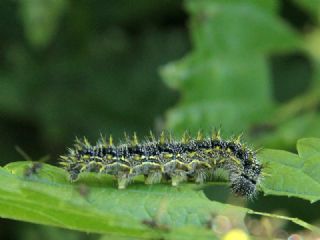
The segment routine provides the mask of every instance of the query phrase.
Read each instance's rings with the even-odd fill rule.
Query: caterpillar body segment
[[[90,144],[86,138],[81,139],[76,139],[74,147],[69,149],[67,154],[60,157],[62,167],[66,169],[69,173],[71,180],[76,180],[81,172],[93,172],[112,175],[118,180],[118,189],[124,189],[137,176],[141,175],[145,176],[145,184],[154,184],[159,183],[164,180],[171,181],[172,186],[178,186],[181,182],[188,181],[193,181],[197,183],[202,183],[206,181],[208,176],[215,172],[218,169],[223,169],[227,171],[232,191],[236,194],[242,196],[251,197],[255,195],[257,190],[257,186],[261,179],[262,164],[257,160],[255,152],[245,145],[241,143],[240,137],[229,140],[223,140],[218,132],[207,138],[203,137],[203,133],[199,132],[195,139],[185,133],[180,141],[167,136],[163,132],[157,140],[152,133],[148,139],[140,143],[135,133],[131,141],[126,137],[126,142],[118,145],[114,145],[112,136],[108,140],[102,135],[95,145]]]

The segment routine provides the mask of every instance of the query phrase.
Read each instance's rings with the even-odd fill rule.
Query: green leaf
[[[192,31],[192,36],[195,46],[195,50],[200,51],[206,55],[215,54],[220,57],[230,53],[234,56],[238,53],[244,54],[246,56],[253,54],[259,54],[268,53],[274,51],[283,51],[290,50],[294,47],[297,47],[297,34],[283,21],[276,15],[277,5],[276,1],[269,1],[266,3],[254,0],[243,0],[239,1],[235,0],[224,1],[218,0],[203,0],[197,1],[193,0],[189,0],[186,5],[187,9],[192,15],[191,21]]]
[[[80,181],[74,184],[68,181],[65,171],[59,168],[44,164],[38,173],[29,175],[32,162],[14,162],[0,169],[0,215],[3,217],[80,230],[88,232],[107,233],[118,235],[153,237],[160,233],[141,223],[158,217],[160,223],[174,229],[170,234],[187,235],[191,232],[185,226],[201,227],[203,236],[209,236],[204,226],[213,213],[226,215],[230,214],[241,222],[247,210],[242,208],[216,202],[212,202],[206,198],[202,191],[193,189],[195,185],[189,184],[176,188],[166,185],[146,186],[139,181],[123,191],[117,189],[109,176],[102,177],[92,174],[82,175]],[[210,238],[215,237],[210,231]]]
[[[300,45],[300,39],[296,33],[276,15],[276,1],[253,1],[249,0],[233,1],[193,1],[187,1],[187,8],[191,15],[191,33],[194,46],[192,52],[180,61],[169,64],[162,68],[161,74],[166,84],[181,91],[181,101],[175,108],[168,112],[167,119],[167,127],[180,133],[187,129],[193,131],[199,128],[208,130],[213,126],[222,126],[230,133],[235,133],[249,128],[251,124],[264,120],[273,112],[275,105],[273,101],[267,60],[270,53],[276,53],[296,50]]]
[[[275,150],[267,149],[262,151],[259,155],[259,157],[266,166],[265,172],[270,176],[266,176],[261,185],[263,192],[267,195],[282,195],[290,197],[296,197],[308,200],[313,203],[320,199],[320,177],[319,173],[320,169],[320,139],[316,138],[308,138],[304,139],[300,139],[297,144],[298,155],[296,154],[281,150]]]
[[[20,1],[21,6],[21,18],[22,16],[26,36],[30,43],[36,47],[45,47],[50,41],[56,30],[58,26],[59,19],[64,11],[67,5],[67,1],[63,0],[29,0],[27,1]]]
[[[300,157],[305,159],[310,158],[314,156],[320,157],[320,139],[318,138],[307,138],[303,139],[300,139],[298,142],[297,147],[299,154]],[[319,164],[320,166],[320,161]]]
[[[194,184],[184,184],[177,188],[162,184],[147,186],[138,180],[127,189],[119,190],[115,188],[112,178],[108,176],[99,176],[95,174],[85,174],[81,176],[79,181],[71,184],[67,179],[66,172],[59,168],[46,164],[37,167],[31,162],[14,162],[0,169],[0,216],[2,217],[90,232],[101,233],[106,233],[112,236],[137,238],[142,239],[163,236],[171,239],[194,239],[197,235],[197,239],[214,239],[214,233],[205,227],[208,220],[212,218],[212,214],[228,216],[234,222],[241,225],[246,214],[263,214],[244,208],[209,200],[198,186]],[[301,221],[281,216],[269,215],[272,217],[283,218],[301,225],[313,231],[320,232],[317,228]],[[158,227],[153,228],[146,224],[142,224],[148,221],[157,221]]]

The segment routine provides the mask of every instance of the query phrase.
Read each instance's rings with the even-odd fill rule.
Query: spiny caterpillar
[[[261,175],[262,166],[256,157],[256,153],[252,150],[240,142],[240,136],[229,140],[223,140],[220,136],[220,131],[216,131],[210,138],[204,138],[200,131],[195,139],[191,138],[188,134],[184,134],[181,141],[176,140],[164,133],[163,132],[157,140],[151,132],[149,138],[139,144],[136,133],[130,141],[126,136],[126,142],[114,146],[112,137],[110,136],[109,140],[101,136],[96,145],[91,145],[85,137],[83,140],[76,139],[74,148],[70,149],[67,155],[61,157],[61,165],[69,172],[71,180],[76,180],[81,172],[94,172],[112,175],[116,177],[119,189],[124,189],[137,175],[145,175],[145,184],[151,184],[160,183],[162,179],[171,181],[172,186],[176,186],[181,182],[189,180],[199,183],[203,183],[207,177],[219,169],[227,170],[232,191],[237,195],[249,197],[253,197],[257,190],[257,185],[261,179]]]

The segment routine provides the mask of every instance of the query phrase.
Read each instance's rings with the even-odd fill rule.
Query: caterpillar
[[[258,160],[256,156],[256,151],[251,149],[241,142],[241,136],[227,140],[223,140],[220,135],[220,131],[216,131],[211,137],[204,137],[200,131],[194,139],[185,133],[180,141],[163,132],[157,140],[152,133],[140,143],[135,133],[131,140],[127,137],[124,142],[115,145],[111,135],[108,140],[102,135],[95,145],[91,145],[85,136],[82,140],[76,137],[74,147],[69,149],[67,154],[60,157],[60,164],[69,174],[71,181],[75,181],[80,173],[85,172],[93,172],[112,175],[117,179],[119,189],[124,189],[137,175],[144,175],[146,184],[154,184],[159,183],[163,180],[171,181],[172,186],[177,186],[182,182],[189,180],[198,183],[203,183],[212,174],[219,169],[227,170],[231,188],[234,194],[250,198],[256,195],[258,185],[261,179],[262,164]]]

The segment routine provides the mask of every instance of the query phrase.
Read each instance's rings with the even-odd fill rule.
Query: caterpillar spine
[[[60,157],[62,166],[68,171],[71,180],[76,180],[81,172],[96,172],[102,174],[107,174],[115,176],[118,182],[118,189],[124,189],[137,175],[145,175],[145,184],[153,184],[160,183],[163,179],[171,182],[172,186],[177,186],[182,182],[189,180],[198,183],[202,183],[206,181],[207,177],[218,169],[222,169],[227,170],[232,191],[237,195],[249,197],[253,197],[257,191],[257,186],[261,179],[262,165],[258,160],[255,152],[241,142],[241,136],[228,140],[223,140],[220,135],[220,131],[213,133],[211,137],[206,137],[199,131],[195,139],[185,133],[180,141],[176,140],[171,136],[162,132],[157,140],[151,132],[149,137],[140,143],[135,132],[131,140],[126,136],[125,142],[117,145],[115,145],[111,135],[108,140],[102,135],[95,145],[91,145],[85,136],[82,140],[76,138],[74,147],[69,149],[67,154]]]

